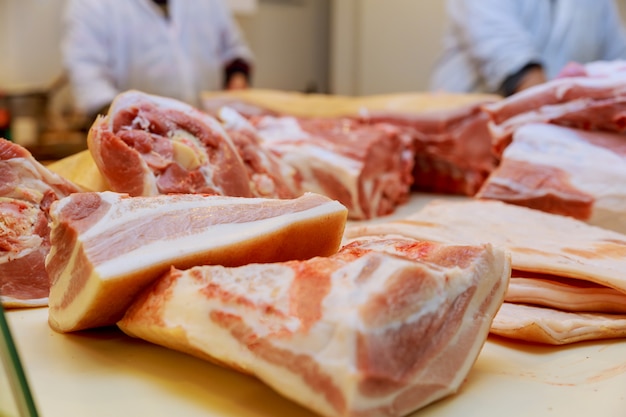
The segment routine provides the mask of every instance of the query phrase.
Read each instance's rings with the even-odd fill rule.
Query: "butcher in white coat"
[[[587,63],[594,61],[626,59],[626,38],[618,10],[613,0],[447,0],[446,7],[448,19],[442,54],[434,70],[431,86],[434,91],[499,93],[505,96],[553,78],[570,62]]]
[[[226,88],[243,88],[248,86],[253,56],[224,0],[68,0],[65,12],[65,32],[62,46],[65,67],[69,76],[77,110],[91,117],[104,111],[118,93],[131,89],[174,98],[199,107],[201,92]]]

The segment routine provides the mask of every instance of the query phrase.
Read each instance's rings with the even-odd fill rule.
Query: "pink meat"
[[[414,155],[411,142],[403,129],[384,123],[366,124],[350,118],[303,118],[266,116],[251,119],[266,149],[274,153],[296,170],[301,182],[301,190],[319,193],[339,201],[346,206],[352,219],[367,219],[392,213],[397,206],[407,202],[412,181],[411,171],[414,163]]]
[[[595,132],[569,128],[548,124],[528,124],[520,127],[515,131],[512,142],[504,151],[500,165],[491,175],[477,194],[478,198],[495,199],[552,213],[570,216],[599,226],[626,233],[626,141],[623,135],[609,132]]]
[[[622,75],[602,77],[567,77],[559,78],[523,91],[498,102],[487,104],[483,108],[489,114],[494,153],[499,156],[510,143],[515,130],[524,124],[533,123],[550,123],[589,130],[604,130],[623,133],[626,129],[626,100],[623,96],[626,92],[626,78]]]
[[[97,120],[90,130],[88,142],[90,151],[98,168],[114,191],[127,193],[133,196],[175,193],[200,193],[247,197],[252,196],[246,168],[234,145],[217,120],[181,102],[163,97],[153,96],[135,91],[129,91],[118,96],[114,102],[107,116]],[[187,150],[181,153],[180,149]]]
[[[262,142],[255,129],[246,118],[231,108],[224,107],[220,109],[218,116],[236,147],[247,169],[252,194],[257,197],[278,198],[293,198],[303,193],[300,187],[300,179],[296,170],[285,162],[271,151],[263,147]]]
[[[464,381],[486,339],[491,322],[502,302],[510,274],[510,263],[504,252],[488,245],[460,246],[421,242],[410,239],[371,239],[357,241],[344,247],[336,255],[274,264],[253,264],[235,268],[208,266],[181,271],[173,269],[137,300],[117,325],[128,334],[221,363],[254,375],[285,396],[325,416],[403,416],[456,391]]]
[[[366,119],[372,122],[385,122],[409,128],[414,139],[415,155],[415,162],[413,170],[413,190],[449,194],[474,195],[497,164],[491,149],[491,139],[488,123],[489,118],[481,109],[481,102],[449,110],[413,113],[371,112]]]
[[[307,194],[295,199],[248,198],[193,194],[177,194],[131,197],[126,194],[103,192],[99,193],[76,193],[53,204],[51,211],[51,248],[45,264],[51,280],[49,302],[49,321],[53,329],[64,332],[114,324],[120,318],[137,292],[174,266],[180,268],[209,264],[240,265],[252,262],[270,262],[305,258],[335,253],[339,247],[347,215],[346,207],[321,195]]]
[[[46,305],[49,289],[49,279],[44,267],[44,260],[50,249],[49,230],[48,222],[50,205],[58,199],[79,191],[79,187],[50,171],[36,160],[25,148],[0,138],[0,291],[2,304],[6,307],[37,306]]]

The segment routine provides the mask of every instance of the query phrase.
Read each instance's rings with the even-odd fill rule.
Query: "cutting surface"
[[[184,354],[129,337],[114,328],[86,331],[67,335],[55,333],[47,326],[47,308],[8,311],[7,316],[41,416],[48,417],[86,416],[95,417],[148,415],[153,417],[179,415],[189,417],[306,417],[316,415],[280,396],[255,379]],[[508,342],[502,339],[490,338],[458,393],[412,414],[416,417],[447,416],[479,417],[504,416],[623,417],[626,412],[626,340],[585,343],[562,347],[547,347]]]

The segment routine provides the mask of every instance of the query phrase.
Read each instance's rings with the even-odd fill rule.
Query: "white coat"
[[[169,0],[169,19],[164,18],[161,10],[150,0],[68,0],[65,16],[65,30],[62,47],[65,66],[69,76],[77,108],[87,114],[91,114],[112,101],[116,95],[129,89],[135,89],[154,94],[175,98],[196,106],[200,105],[199,97],[202,91],[222,89],[224,65],[236,57],[251,62],[252,56],[224,0]]]
[[[569,62],[587,63],[598,60],[626,59],[626,39],[617,8],[612,0],[447,0],[448,25],[444,37],[443,53],[434,70],[431,85],[431,90],[458,92],[497,92],[507,76],[514,74],[527,63],[534,62],[542,64],[548,79],[552,78]]]

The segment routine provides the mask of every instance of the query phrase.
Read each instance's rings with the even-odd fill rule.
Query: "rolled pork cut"
[[[187,268],[197,265],[216,264],[235,266],[255,262],[271,262],[330,255],[336,252],[340,244],[347,216],[347,209],[337,202],[316,194],[306,194],[296,199],[287,200],[182,194],[136,197],[110,192],[96,193],[76,193],[53,204],[50,212],[52,220],[50,252],[46,259],[46,268],[51,280],[49,303],[49,324],[55,330],[65,332],[115,324],[122,316],[136,294],[170,267]]]
[[[88,133],[88,147],[96,165],[108,184],[111,191],[126,193],[132,196],[146,196],[173,193],[200,193],[244,197],[252,197],[247,170],[233,142],[216,119],[180,101],[131,90],[118,95],[113,102],[107,115],[96,120]]]
[[[205,266],[183,270],[173,269],[137,298],[118,325],[127,334],[178,350],[254,375],[283,395],[324,416],[402,416],[455,392],[462,384],[484,344],[493,318],[501,304],[510,274],[509,255],[504,251],[488,245],[447,245],[402,238],[370,239],[358,240],[342,248],[336,255],[275,264],[252,264],[239,267]]]

